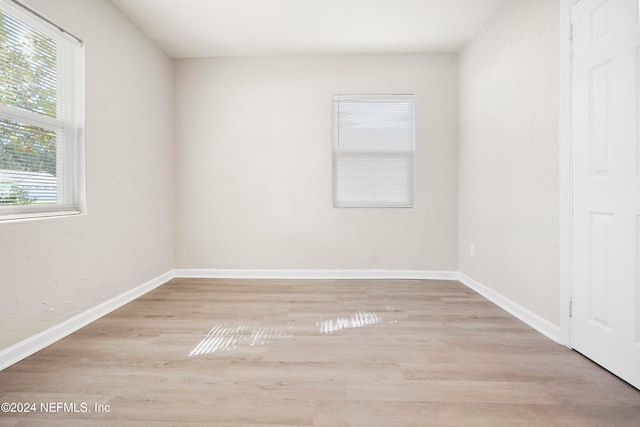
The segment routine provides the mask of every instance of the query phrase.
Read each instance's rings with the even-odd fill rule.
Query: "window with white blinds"
[[[414,207],[414,95],[340,95],[333,97],[333,207]]]
[[[69,214],[81,212],[83,199],[83,174],[84,66],[83,49],[79,41],[44,19],[10,0],[1,0],[0,5],[0,220],[22,217]]]

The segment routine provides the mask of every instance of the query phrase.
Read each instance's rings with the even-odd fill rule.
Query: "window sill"
[[[47,219],[74,216],[83,214],[83,212],[76,210],[69,210],[65,211],[34,212],[0,215],[0,223],[6,223],[25,222],[35,220]]]

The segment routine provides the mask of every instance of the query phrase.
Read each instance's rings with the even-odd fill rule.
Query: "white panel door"
[[[573,39],[572,152],[573,213],[571,346],[575,349],[638,388],[640,384],[640,147],[638,132],[640,81],[640,21],[639,0],[581,0],[572,7]]]

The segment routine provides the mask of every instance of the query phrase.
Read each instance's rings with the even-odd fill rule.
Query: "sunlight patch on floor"
[[[285,341],[291,339],[291,334],[282,330],[272,329],[258,328],[245,324],[238,324],[234,325],[224,324],[218,324],[213,327],[206,336],[190,353],[189,357],[236,349],[242,347],[250,347],[261,346],[271,341]]]
[[[382,318],[378,315],[371,312],[358,311],[353,313],[348,317],[340,317],[333,319],[324,320],[316,323],[321,334],[328,334],[336,332],[340,330],[347,329],[364,327],[365,326],[377,324],[382,322]]]

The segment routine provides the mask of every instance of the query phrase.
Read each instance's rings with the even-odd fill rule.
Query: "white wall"
[[[519,0],[506,3],[465,48],[460,55],[459,226],[459,270],[557,325],[559,318],[558,203],[558,170],[559,24],[559,2],[551,0]],[[476,257],[472,258],[469,251],[470,244],[476,244]]]
[[[81,216],[0,224],[0,350],[31,336],[170,270],[173,264],[172,205],[173,165],[173,70],[171,60],[155,47],[106,0],[22,0],[29,6],[86,41],[86,153],[88,215]]]
[[[176,107],[176,268],[259,269],[391,269],[456,270],[457,261],[457,54],[418,54],[403,55],[195,59],[175,61]],[[346,93],[414,93],[416,97],[416,207],[412,209],[332,209],[331,180],[331,95]]]

